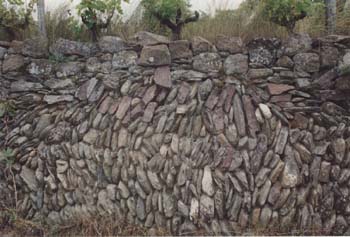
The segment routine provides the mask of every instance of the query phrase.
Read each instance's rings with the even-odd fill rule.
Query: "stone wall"
[[[187,233],[200,226],[216,234],[237,233],[240,228],[291,226],[307,230],[314,228],[324,234],[342,234],[347,231],[350,220],[350,95],[350,79],[347,75],[350,64],[350,37],[334,36],[313,40],[305,35],[294,36],[283,43],[276,39],[258,39],[244,45],[240,39],[220,36],[214,45],[199,36],[190,41],[169,42],[165,37],[140,32],[129,44],[116,37],[103,37],[97,45],[60,40],[51,46],[49,58],[42,41],[34,40],[8,43],[0,41],[0,57],[0,98],[13,101],[17,111],[7,130],[4,121],[0,122],[0,147],[13,149],[15,156],[14,170],[18,199],[18,208],[24,217],[31,219],[43,218],[55,224],[78,216],[113,215],[147,227],[164,227],[176,234]],[[12,179],[5,179],[1,170],[0,187],[3,196],[14,191]]]

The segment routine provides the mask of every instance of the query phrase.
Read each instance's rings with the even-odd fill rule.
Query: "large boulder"
[[[27,67],[27,72],[32,75],[38,77],[44,76],[48,76],[52,73],[54,69],[54,65],[50,60],[44,59],[33,59],[29,65]]]
[[[216,53],[202,53],[194,57],[193,64],[193,69],[202,72],[207,73],[212,72],[216,73],[220,71],[222,67],[222,63],[220,55]]]
[[[228,52],[232,54],[241,53],[243,50],[243,43],[240,37],[230,37],[223,35],[219,35],[216,39],[216,46],[219,51],[223,51]]]
[[[318,54],[314,53],[300,53],[296,55],[293,58],[295,65],[295,70],[298,71],[302,71],[310,73],[317,72],[318,72],[320,68],[320,59]]]
[[[263,67],[267,67],[270,66],[275,63],[277,56],[277,52],[281,46],[281,41],[275,38],[270,39],[260,38],[259,39],[255,39],[249,42],[247,45],[248,50],[249,54],[249,59],[252,64]]]
[[[147,46],[143,47],[139,61],[139,64],[143,66],[157,66],[170,65],[171,61],[171,58],[169,50],[167,46],[165,45],[156,45],[154,46]]]
[[[92,55],[97,52],[98,48],[97,48],[96,44],[91,43],[79,42],[68,40],[61,38],[60,38],[50,47],[50,51],[53,55],[58,56],[70,56],[75,55],[77,56],[88,57]]]
[[[171,58],[174,59],[185,59],[192,58],[192,51],[190,50],[190,46],[189,41],[185,40],[180,40],[171,42],[170,41],[169,48],[171,54]]]
[[[248,56],[243,54],[234,54],[236,55],[232,55],[228,56],[224,62],[224,70],[226,75],[236,75],[243,74],[247,73],[248,69]]]
[[[132,37],[131,42],[132,42],[138,45],[145,46],[157,45],[162,44],[169,44],[169,42],[170,42],[168,38],[164,36],[155,34],[146,31],[142,31],[137,33]]]
[[[191,39],[192,50],[195,55],[206,52],[212,52],[214,49],[214,47],[212,43],[205,39],[199,36],[196,36]]]
[[[123,50],[127,47],[126,44],[121,38],[113,36],[104,36],[99,40],[98,45],[102,52],[107,53],[115,53],[119,52]]]
[[[292,34],[284,43],[284,54],[289,56],[293,56],[298,53],[306,52],[312,49],[312,40],[308,34]]]
[[[48,40],[42,37],[36,37],[38,38],[29,39],[25,40],[22,47],[22,54],[29,57],[36,58],[44,58],[48,56]]]
[[[112,68],[115,69],[123,69],[128,68],[132,66],[137,64],[138,55],[137,54],[135,51],[131,51],[127,50],[129,51],[122,51],[113,55],[112,64]]]
[[[2,67],[2,71],[3,73],[12,72],[17,72],[22,70],[25,66],[25,60],[23,56],[21,55],[14,54],[10,54],[4,59]]]

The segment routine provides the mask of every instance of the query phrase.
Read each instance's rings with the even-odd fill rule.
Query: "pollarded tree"
[[[20,38],[20,33],[28,28],[31,22],[32,18],[31,16],[33,11],[33,7],[35,3],[35,0],[31,0],[27,6],[25,6],[25,2],[22,0],[0,0],[0,27],[4,29],[8,35],[10,41],[12,40]]]
[[[99,36],[102,29],[106,29],[110,24],[113,17],[116,11],[120,14],[122,14],[121,1],[128,2],[128,0],[82,0],[77,6],[78,13],[81,17],[82,21],[91,33],[91,38],[93,42],[98,41]]]
[[[37,4],[38,18],[38,25],[40,36],[46,39],[47,38],[47,34],[45,20],[45,0],[37,0]]]
[[[264,0],[265,4],[264,9],[264,15],[271,21],[279,25],[286,27],[289,33],[293,33],[297,21],[304,19],[307,16],[311,9],[311,7],[314,2],[311,0]]]
[[[142,0],[142,4],[146,11],[146,15],[148,13],[154,17],[163,25],[167,27],[171,30],[172,34],[172,40],[177,40],[181,39],[181,33],[184,26],[189,23],[194,22],[199,20],[199,14],[196,10],[193,14],[190,10],[190,5],[188,0]]]
[[[326,24],[327,32],[328,34],[332,34],[335,32],[336,28],[336,21],[337,5],[337,1],[335,0],[325,0],[326,14]]]

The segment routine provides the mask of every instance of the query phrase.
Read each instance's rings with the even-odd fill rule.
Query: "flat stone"
[[[23,43],[22,50],[22,54],[29,57],[34,58],[44,58],[48,56],[48,40],[43,37],[34,37],[36,38],[26,39]]]
[[[208,166],[207,165],[204,169],[202,181],[202,189],[204,193],[205,193],[209,196],[213,196],[215,191],[214,190],[213,181],[210,167]]]
[[[289,132],[287,127],[282,127],[278,136],[277,141],[275,147],[275,152],[280,155],[284,153],[284,150],[287,143]]]
[[[255,112],[251,97],[246,95],[245,94],[242,98],[243,103],[246,116],[247,120],[247,124],[249,132],[252,137],[255,137],[258,131],[260,130],[259,127],[255,113]]]
[[[71,79],[65,79],[61,80],[55,79],[51,79],[44,82],[45,86],[49,87],[49,88],[54,90],[70,88],[74,86],[74,84]]]
[[[146,105],[154,99],[156,95],[157,87],[158,86],[154,85],[152,86],[147,88],[147,89],[142,99],[142,100]]]
[[[14,72],[20,72],[25,66],[25,61],[23,55],[11,54],[6,57],[5,58],[2,64],[2,72],[5,73],[16,71]]]
[[[173,195],[174,194],[169,194],[165,192],[163,192],[163,205],[165,217],[169,218],[173,217],[174,214],[176,210],[176,204],[175,199]]]
[[[200,72],[208,73],[212,72],[217,73],[221,70],[222,66],[222,63],[220,55],[216,53],[201,53],[193,58],[193,69],[196,70]]]
[[[224,70],[226,75],[238,75],[247,73],[248,69],[248,56],[246,55],[240,54],[236,54],[234,55],[230,55],[225,59],[224,64]]]
[[[191,87],[188,83],[182,83],[179,88],[177,96],[177,101],[181,104],[185,103],[190,93]]]
[[[122,198],[127,199],[130,195],[130,193],[126,185],[121,181],[120,181],[118,185],[118,190],[119,190],[122,197]]]
[[[30,169],[25,166],[22,166],[22,171],[21,169],[20,175],[23,180],[29,188],[30,189],[35,192],[37,191],[39,186],[38,187],[38,182],[36,178],[35,173],[34,171]]]
[[[166,67],[158,67],[155,71],[154,78],[154,82],[158,85],[162,87],[169,88],[173,87],[172,86],[171,75],[170,71],[170,67],[168,66],[164,66]]]
[[[163,186],[159,179],[157,174],[153,172],[152,172],[149,170],[147,170],[147,174],[148,178],[150,181],[150,182],[154,189],[158,190],[162,190],[162,186]]]
[[[116,117],[119,119],[123,119],[130,107],[132,98],[127,96],[124,96],[121,101],[118,107],[118,109],[116,113]]]
[[[253,79],[266,78],[273,75],[273,70],[272,70],[268,68],[262,68],[260,69],[249,69],[248,73],[247,75],[248,79]]]
[[[250,63],[254,65],[268,67],[272,65],[276,60],[277,52],[281,45],[281,41],[276,38],[267,39],[265,38],[258,38],[250,41],[247,45],[248,50],[249,54],[249,59]]]
[[[295,62],[295,70],[300,71],[304,71],[309,73],[318,72],[320,67],[320,59],[318,54],[314,53],[302,53],[298,54],[293,57],[293,61]]]
[[[213,51],[213,47],[212,43],[205,39],[199,36],[196,36],[192,38],[191,43],[192,49],[194,53],[195,55],[206,52],[211,52]]]
[[[167,46],[165,45],[158,45],[154,46],[144,46],[141,52],[141,55],[139,60],[139,64],[143,66],[161,66],[170,65],[171,61],[171,58],[169,50]]]
[[[87,57],[93,55],[96,51],[97,53],[97,48],[95,44],[91,43],[78,42],[65,39],[59,38],[54,44],[50,46],[50,52],[54,55],[59,56],[64,55],[69,56],[74,55],[78,56]]]
[[[332,148],[335,156],[335,160],[337,164],[339,164],[343,161],[345,154],[346,148],[346,144],[344,139],[342,138],[338,138],[332,142]]]
[[[237,127],[238,133],[241,137],[247,136],[246,135],[246,125],[244,112],[242,107],[242,103],[239,95],[237,93],[234,97],[233,103],[234,119]]]
[[[132,41],[137,44],[143,46],[155,45],[164,44],[169,44],[170,42],[168,38],[164,36],[155,34],[150,32],[144,31],[140,31],[133,36],[131,40]]]
[[[18,80],[20,81],[16,81],[12,83],[11,84],[10,91],[13,92],[23,92],[36,91],[44,88],[43,87],[40,83],[26,82],[28,81]]]
[[[240,37],[230,37],[223,35],[219,35],[216,39],[216,46],[219,51],[224,51],[228,52],[232,54],[241,53],[243,50],[243,43]]]
[[[98,136],[99,135],[97,130],[93,129],[90,129],[88,133],[86,133],[83,139],[83,141],[89,144],[93,144],[95,143]]]
[[[294,63],[292,59],[290,57],[286,56],[283,56],[277,60],[276,65],[280,67],[291,68],[295,67],[294,66]]]
[[[190,212],[189,216],[191,221],[196,222],[199,220],[199,201],[197,199],[193,198],[191,200],[190,208]]]
[[[144,111],[143,119],[142,120],[147,123],[151,122],[153,118],[155,110],[157,106],[157,103],[156,102],[153,102],[149,103]]]
[[[294,89],[296,88],[293,86],[288,85],[284,84],[276,84],[268,83],[267,86],[268,90],[271,95],[279,95]]]
[[[115,70],[123,69],[127,69],[137,64],[138,55],[137,54],[135,51],[125,50],[127,51],[122,51],[117,53],[113,55],[112,64],[112,68]]]
[[[179,40],[177,41],[173,41],[169,43],[169,48],[172,60],[173,59],[188,59],[193,57],[192,52],[190,49],[190,45],[189,41],[185,40]]]
[[[284,188],[292,188],[296,186],[298,182],[299,172],[300,174],[298,166],[295,160],[292,156],[290,156],[285,160],[285,164],[284,169],[282,175],[282,179],[281,183]]]
[[[102,36],[99,40],[98,45],[101,51],[105,53],[116,53],[123,50],[127,47],[126,43],[120,38],[115,36]]]
[[[0,47],[0,60],[2,60],[7,52],[7,49],[3,47]]]
[[[50,105],[53,104],[64,102],[72,102],[74,99],[74,97],[70,95],[45,95],[43,99],[46,103]]]
[[[312,49],[312,40],[308,34],[294,34],[290,36],[283,45],[284,45],[285,49],[284,48],[284,53],[289,56],[292,56],[298,53],[306,52]]]
[[[260,105],[259,103],[259,108],[260,110],[263,114],[266,119],[270,119],[272,118],[272,114],[270,108],[266,105],[261,103]]]
[[[208,220],[210,220],[214,218],[215,210],[214,201],[215,200],[206,195],[202,195],[200,199],[200,215],[201,219]]]

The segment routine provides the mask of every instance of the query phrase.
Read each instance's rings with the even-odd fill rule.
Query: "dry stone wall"
[[[249,227],[277,227],[322,230],[322,234],[349,234],[350,212],[350,117],[349,104],[350,79],[346,72],[350,67],[350,37],[334,36],[313,40],[306,35],[296,35],[284,42],[274,39],[256,39],[246,45],[238,38],[220,36],[214,44],[200,37],[194,39],[171,42],[165,37],[141,31],[129,44],[116,37],[103,37],[97,45],[59,39],[50,49],[50,56],[34,39],[23,42],[0,42],[0,73],[1,99],[14,101],[16,112],[11,123],[0,122],[0,147],[13,149],[15,156],[14,170],[18,199],[18,209],[24,217],[31,219],[45,218],[48,222],[57,223],[81,216],[112,215],[149,228],[156,227],[166,228],[174,234],[189,233],[199,227],[216,234],[236,233]],[[14,191],[12,180],[1,171],[1,198]]]

